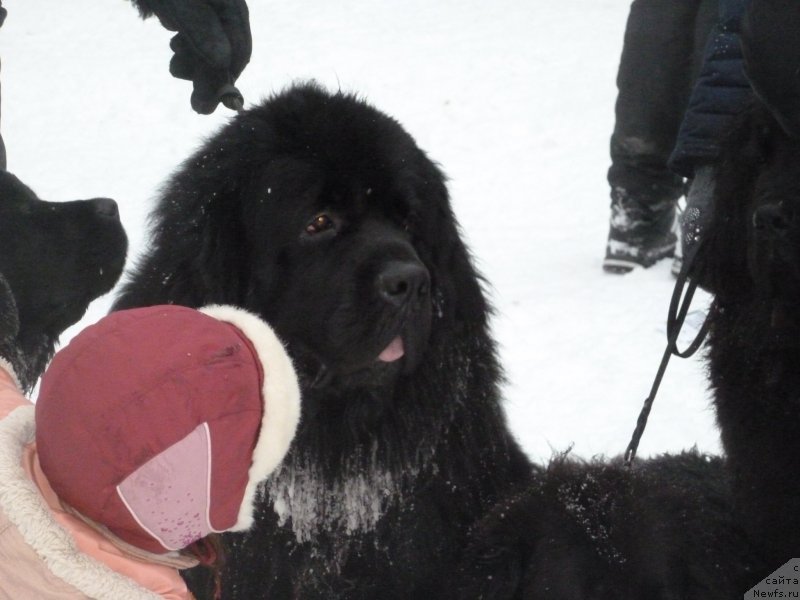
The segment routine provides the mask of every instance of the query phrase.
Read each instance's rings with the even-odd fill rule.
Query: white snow
[[[494,325],[509,380],[505,388],[509,421],[524,448],[541,460],[572,445],[579,456],[623,452],[657,368],[665,344],[664,322],[673,283],[669,262],[625,276],[606,275],[601,269],[608,219],[608,139],[612,129],[616,74],[629,0],[466,0],[300,1],[249,0],[254,43],[253,59],[238,83],[248,104],[299,79],[313,78],[330,87],[358,92],[402,123],[448,174],[454,206],[481,271],[488,277],[497,314]],[[2,130],[9,153],[9,169],[46,199],[55,200],[108,196],[118,200],[134,258],[145,242],[145,218],[160,184],[185,156],[230,116],[224,108],[210,117],[193,114],[189,105],[190,85],[167,74],[169,33],[155,20],[143,22],[124,0],[5,0],[9,15],[2,30]],[[696,446],[705,451],[719,450],[701,359],[672,360],[641,445],[641,456]],[[97,320],[110,306],[110,295],[94,303],[80,327]]]
[[[281,466],[263,487],[265,495],[271,500],[281,526],[290,520],[293,533],[299,543],[310,541],[321,531],[340,532],[348,536],[372,530],[389,507],[390,501],[402,498],[402,477],[396,477],[388,470],[373,465],[358,474],[349,468],[347,478],[328,484],[322,475],[313,467],[292,464]]]

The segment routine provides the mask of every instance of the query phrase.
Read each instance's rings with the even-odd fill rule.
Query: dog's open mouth
[[[402,358],[405,353],[402,337],[397,335],[379,355],[377,361],[390,363]]]

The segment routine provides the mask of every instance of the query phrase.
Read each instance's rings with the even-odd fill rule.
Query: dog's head
[[[489,308],[453,215],[443,174],[396,121],[352,95],[327,92],[314,85],[298,85],[235,117],[174,173],[151,217],[151,243],[118,295],[114,309],[169,303],[196,307],[212,303],[236,304],[266,319],[285,344],[298,372],[303,399],[301,424],[283,475],[275,476],[271,496],[276,503],[291,486],[295,505],[309,501],[330,523],[345,519],[341,487],[366,496],[356,503],[364,510],[349,517],[369,528],[380,511],[372,511],[431,462],[440,441],[484,410],[494,419],[500,373],[488,327]],[[293,513],[293,523],[301,530],[311,517]]]
[[[153,247],[123,289],[115,309],[167,301],[195,306],[212,302],[236,303],[264,317],[287,343],[305,383],[349,388],[383,384],[418,369],[443,322],[451,330],[471,322],[478,327],[485,326],[487,308],[452,214],[443,175],[397,122],[354,96],[341,93],[330,94],[313,85],[299,85],[236,117],[177,171],[153,216]]]
[[[16,301],[20,319],[19,344],[28,362],[26,373],[18,374],[24,385],[30,386],[40,374],[51,355],[60,334],[83,316],[90,302],[112,288],[122,271],[127,248],[127,239],[114,201],[104,198],[66,202],[44,202],[13,175],[0,170],[0,271],[8,282]]]
[[[319,374],[317,385],[325,384],[325,379],[351,382],[381,379],[387,375],[414,370],[422,358],[429,340],[434,296],[429,250],[418,242],[429,222],[421,221],[429,208],[408,179],[410,167],[399,173],[375,168],[390,157],[380,155],[380,147],[368,151],[323,141],[306,156],[284,156],[268,165],[251,184],[244,210],[245,236],[254,268],[247,282],[246,306],[264,315],[292,347],[296,358]],[[347,165],[348,156],[335,156],[339,153],[368,152],[375,162],[354,172]]]
[[[740,117],[724,147],[717,175],[711,218],[698,258],[698,266],[701,283],[722,301],[739,301],[757,298],[774,302],[796,302],[800,295],[800,140],[790,137],[763,106],[756,105]]]

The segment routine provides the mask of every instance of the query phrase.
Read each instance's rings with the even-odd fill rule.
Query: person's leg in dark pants
[[[699,65],[706,38],[716,18],[716,0],[635,0],[630,8],[617,80],[618,94],[615,110],[616,121],[610,144],[612,163],[607,176],[611,190],[611,225],[604,269],[615,272],[626,272],[637,266],[647,266],[674,253],[676,238],[673,232],[676,202],[684,192],[683,179],[667,168],[667,161],[673,148],[694,77]]]

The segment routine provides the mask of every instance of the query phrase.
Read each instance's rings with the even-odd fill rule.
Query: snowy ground
[[[617,454],[624,449],[655,374],[665,341],[664,323],[673,281],[667,264],[624,277],[605,275],[600,266],[607,229],[608,138],[613,125],[614,83],[629,0],[462,0],[302,1],[250,0],[254,55],[238,86],[250,104],[295,80],[313,78],[330,87],[358,92],[400,120],[448,174],[454,206],[481,270],[488,278],[497,312],[494,324],[508,378],[506,391],[509,420],[523,446],[538,459],[573,445],[578,455]],[[118,200],[135,256],[146,241],[145,218],[160,183],[186,155],[230,116],[221,108],[211,117],[196,116],[189,108],[190,84],[172,79],[167,72],[169,34],[155,21],[141,22],[125,0],[5,0],[10,14],[2,30],[2,129],[9,152],[9,168],[47,200],[109,196]],[[717,452],[719,447],[701,361],[672,359],[640,450],[643,455],[691,447]],[[107,312],[110,296],[96,302],[80,325],[89,324]]]

